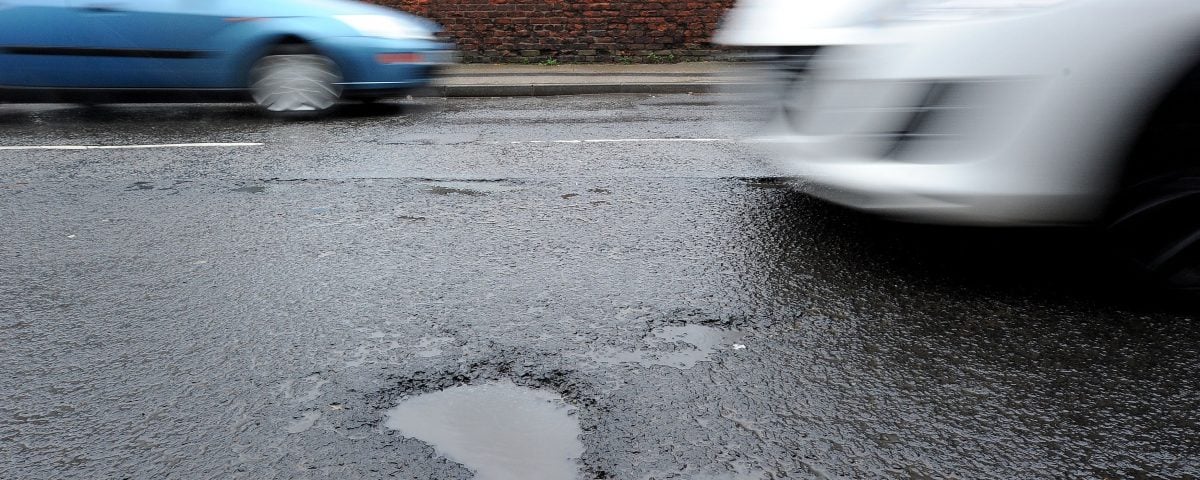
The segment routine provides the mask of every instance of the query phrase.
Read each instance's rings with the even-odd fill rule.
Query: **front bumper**
[[[1007,176],[979,168],[975,163],[925,164],[889,162],[870,157],[841,157],[833,159],[812,154],[810,149],[820,149],[820,139],[790,136],[758,138],[757,142],[776,151],[774,165],[791,178],[793,187],[809,195],[866,212],[913,222],[968,225],[1054,225],[1086,222],[1096,214],[1095,208],[1103,198],[1083,192],[1056,191],[1037,187],[1033,182],[1025,182],[1020,174]]]
[[[936,223],[991,225],[1085,223],[1095,218],[1111,188],[1113,145],[1125,128],[1120,106],[1109,93],[1110,80],[1102,77],[1113,69],[1090,65],[1090,37],[1080,34],[1058,42],[1044,43],[1046,24],[1057,24],[1042,16],[1034,19],[1012,18],[881,31],[875,40],[855,46],[834,46],[822,49],[802,87],[782,100],[787,115],[777,117],[768,136],[757,140],[771,147],[775,164],[785,175],[794,177],[799,190],[845,206],[909,220]]]
[[[335,59],[342,71],[344,80],[342,84],[345,94],[350,97],[401,93],[428,85],[445,66],[458,62],[458,54],[452,43],[423,40],[395,40],[365,37],[339,37],[322,41],[321,48]]]

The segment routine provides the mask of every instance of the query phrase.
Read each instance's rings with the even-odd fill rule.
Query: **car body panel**
[[[414,16],[375,5],[336,0],[258,0],[251,2],[224,0],[125,0],[117,3],[98,0],[7,0],[0,8],[0,66],[0,87],[18,90],[154,89],[207,90],[245,89],[249,67],[281,41],[306,43],[338,63],[348,89],[383,93],[426,84],[431,80],[432,64],[453,62],[452,45],[425,39],[397,39],[366,37],[334,17],[338,15],[389,15],[432,33],[440,29],[436,24]],[[377,53],[421,53],[424,60],[408,65],[386,65],[375,61]]]
[[[22,0],[18,2],[0,3],[0,66],[0,85],[38,85],[58,76],[82,76],[88,73],[88,62],[82,57],[65,58],[57,55],[42,55],[31,49],[46,49],[83,44],[81,17],[67,13],[67,0]]]
[[[811,108],[801,114],[803,128],[778,124],[774,134],[760,140],[772,144],[774,162],[808,192],[838,203],[921,222],[988,224],[1065,224],[1090,222],[1098,218],[1116,186],[1128,148],[1142,122],[1184,72],[1198,64],[1200,4],[1186,0],[1071,0],[1055,6],[1008,15],[984,15],[969,20],[895,22],[865,31],[852,44],[827,46],[813,63],[806,91]],[[904,127],[919,111],[933,111],[922,96],[933,85],[952,85],[958,94],[953,107],[927,116],[916,136]],[[903,145],[902,154],[896,155],[895,144]]]

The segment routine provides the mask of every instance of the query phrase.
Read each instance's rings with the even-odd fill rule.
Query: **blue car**
[[[379,6],[344,0],[0,0],[0,100],[82,102],[252,100],[270,112],[320,112],[335,106],[340,99],[372,100],[398,95],[428,84],[438,68],[455,60],[453,46],[434,37],[441,27],[425,19]]]

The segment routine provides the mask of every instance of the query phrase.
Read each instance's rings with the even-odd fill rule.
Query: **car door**
[[[89,87],[88,64],[86,58],[76,55],[84,43],[79,17],[68,6],[67,0],[0,0],[0,86],[19,87]]]
[[[215,60],[225,53],[217,35],[232,22],[218,14],[228,2],[224,0],[68,0],[86,26],[83,33],[91,47],[104,54],[97,56],[96,72],[108,86],[135,88],[211,88],[219,76],[214,70]]]

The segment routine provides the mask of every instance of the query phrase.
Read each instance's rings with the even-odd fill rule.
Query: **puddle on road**
[[[745,337],[745,333],[731,330],[724,330],[700,325],[689,324],[663,327],[653,330],[645,342],[658,349],[627,351],[612,349],[591,352],[589,356],[594,360],[603,364],[637,364],[643,366],[653,366],[657,365],[688,369],[692,368],[699,362],[708,360],[712,354],[721,349],[737,349],[745,347],[735,343]]]
[[[573,479],[580,477],[577,461],[585,450],[579,437],[583,432],[572,415],[573,409],[559,396],[549,392],[525,388],[506,381],[456,387],[407,399],[386,412],[385,426],[407,436],[429,443],[443,456],[472,470],[477,480]]]
[[[254,194],[265,193],[267,188],[266,186],[246,186],[242,187],[231,189],[231,192],[240,193],[249,193]]]

